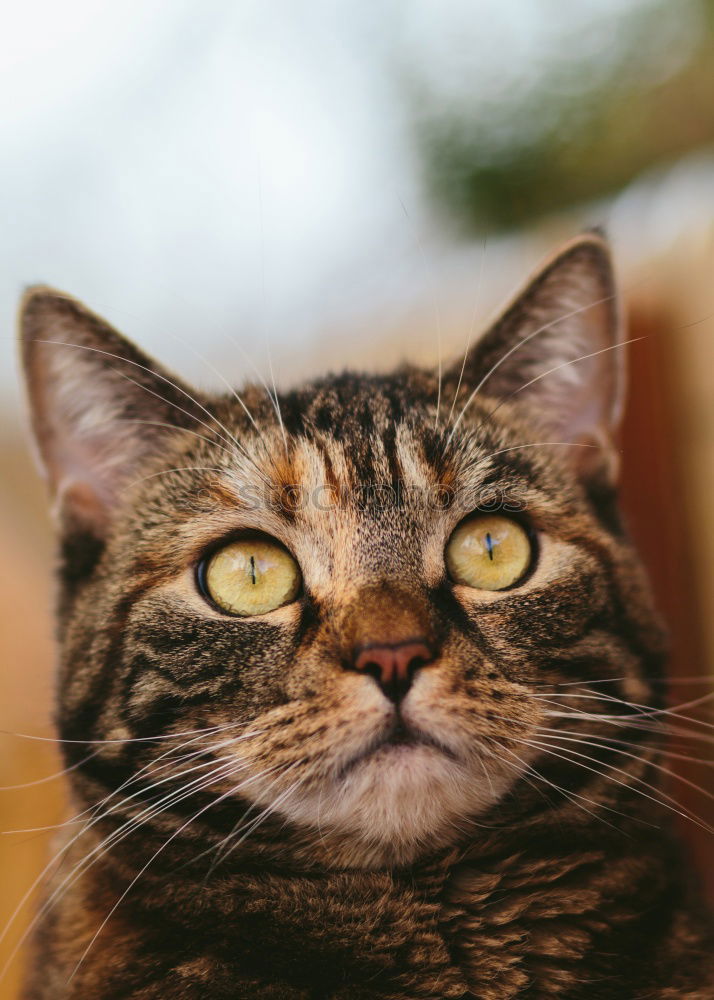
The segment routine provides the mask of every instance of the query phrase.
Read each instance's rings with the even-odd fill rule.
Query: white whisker
[[[482,250],[476,287],[475,299],[473,313],[458,379],[452,402],[446,422],[446,429],[450,426],[464,375],[473,337],[475,330],[484,266],[484,262],[487,242],[487,238],[485,238],[482,245]]]
[[[486,420],[490,419],[498,410],[503,405],[518,394],[537,382],[549,375],[562,369],[592,358],[610,351],[622,348],[645,339],[644,335],[613,344],[599,350],[586,354],[580,356],[562,363],[534,377],[501,399],[493,409],[489,411],[485,419]]]
[[[537,328],[503,354],[481,379],[467,399],[458,417],[446,442],[446,446],[448,447],[468,408],[489,379],[502,364],[512,355],[519,350],[535,337],[561,322],[574,317],[598,305],[614,300],[614,295],[609,295],[561,315]]]
[[[215,799],[204,806],[181,825],[154,853],[133,879],[113,906],[96,931],[82,954],[68,980],[70,983],[86,958],[93,945],[116,910],[126,897],[133,887],[157,857],[190,825],[203,814],[235,794],[239,790],[260,776],[254,776],[237,784]]]
[[[554,756],[571,763],[630,790],[659,805],[669,809],[680,816],[689,820],[709,833],[714,833],[714,829],[688,810],[686,810],[670,796],[635,775],[631,775],[623,769],[608,765],[597,759],[568,748],[558,747],[563,753],[557,753],[553,750],[552,745],[536,740],[521,740],[514,737],[508,737],[518,742],[523,743],[534,748],[538,748]],[[621,774],[657,793],[661,798],[656,797],[626,782],[621,781],[612,775],[611,770]],[[601,771],[572,759],[574,757],[586,759],[605,767],[607,771]],[[640,761],[647,766],[650,762]]]

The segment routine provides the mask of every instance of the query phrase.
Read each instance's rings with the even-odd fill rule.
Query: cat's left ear
[[[612,479],[616,477],[616,457],[612,442],[623,413],[626,374],[621,325],[612,265],[607,242],[597,233],[586,233],[569,243],[540,269],[469,352],[455,412],[458,417],[460,406],[474,391],[495,400],[512,402],[531,414],[553,441],[596,446],[600,459],[577,448],[585,468],[595,463]],[[462,367],[457,363],[446,376],[454,388]]]
[[[40,463],[47,480],[56,517],[62,531],[85,530],[100,538],[104,535],[127,486],[139,476],[144,463],[166,449],[177,429],[201,422],[207,412],[183,385],[104,321],[71,296],[42,286],[29,289],[21,304],[19,321],[22,359],[26,380],[31,420]]]

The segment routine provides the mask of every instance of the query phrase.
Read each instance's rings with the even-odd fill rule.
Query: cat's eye
[[[215,552],[200,564],[198,573],[199,583],[205,596],[226,613],[238,616],[262,615],[294,600],[300,591],[302,581],[299,566],[291,554],[277,542],[261,538],[246,538],[231,542]]]
[[[474,588],[490,591],[504,590],[512,586],[524,577],[530,568],[534,557],[534,548],[528,531],[515,520],[501,515],[476,515],[466,519],[457,526],[447,543],[445,557],[448,572],[454,582]]]

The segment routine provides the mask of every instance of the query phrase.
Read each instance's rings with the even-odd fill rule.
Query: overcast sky
[[[265,0],[111,0],[26,0],[5,9],[0,37],[0,390],[7,401],[15,400],[14,310],[22,286],[41,280],[77,295],[179,370],[196,369],[191,344],[216,363],[233,337],[265,368],[265,340],[269,340],[278,374],[283,344],[309,343],[312,335],[372,307],[421,275],[441,236],[422,195],[403,103],[396,86],[412,60],[438,99],[454,100],[479,88],[497,98],[550,48],[582,31],[584,59],[603,42],[602,28],[617,11],[645,5],[651,0],[582,0],[580,4],[551,3],[559,17],[543,17],[544,0],[411,0],[407,3]],[[237,360],[227,375],[237,377],[243,362]]]

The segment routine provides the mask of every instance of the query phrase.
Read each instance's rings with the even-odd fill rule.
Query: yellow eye
[[[530,567],[533,556],[533,547],[527,531],[514,520],[498,515],[478,515],[464,520],[454,531],[446,546],[445,559],[449,574],[454,582],[482,590],[495,591],[506,589],[522,578]]]
[[[223,610],[231,614],[241,616],[262,615],[294,600],[301,587],[301,574],[297,562],[284,548],[277,543],[262,539],[242,539],[229,544],[216,552],[199,567],[199,579],[204,593]]]

